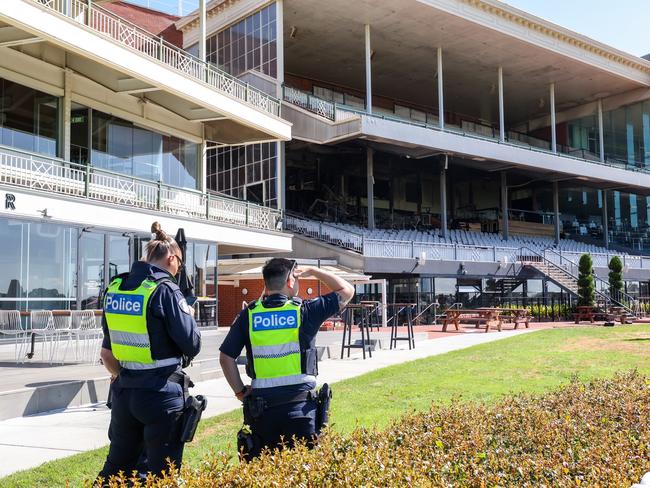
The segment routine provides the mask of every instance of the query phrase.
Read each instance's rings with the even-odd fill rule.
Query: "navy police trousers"
[[[178,468],[181,464],[184,444],[179,440],[180,435],[179,426],[184,405],[183,388],[178,384],[169,382],[160,390],[150,390],[135,388],[123,388],[116,385],[112,385],[112,410],[109,431],[110,446],[106,462],[99,475],[105,480],[121,471],[130,477],[134,470],[144,474],[148,472],[158,475],[168,468],[168,459]]]
[[[266,447],[270,449],[293,446],[293,438],[307,441],[307,445],[311,447],[316,439],[316,413],[317,403],[315,399],[301,402],[291,403],[271,407],[264,410],[258,418],[252,418],[245,412],[245,422],[250,425],[254,440],[254,446],[244,458],[251,459],[259,456],[262,450]]]

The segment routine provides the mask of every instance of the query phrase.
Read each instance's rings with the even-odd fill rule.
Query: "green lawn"
[[[607,376],[621,370],[637,369],[644,374],[650,374],[650,325],[638,325],[613,328],[593,327],[554,329],[540,331],[379,370],[335,384],[331,418],[334,429],[347,433],[357,426],[380,427],[407,411],[427,409],[432,402],[490,400],[515,392],[542,392],[567,382],[574,374],[583,380]],[[0,479],[0,487],[64,486],[68,479],[71,486],[79,486],[83,479],[94,477],[103,464],[106,452],[104,448],[44,464],[37,468]],[[234,443],[235,434],[241,424],[241,413],[237,411],[203,421],[194,442],[187,447],[185,461],[194,465],[212,450],[223,450],[235,454]]]

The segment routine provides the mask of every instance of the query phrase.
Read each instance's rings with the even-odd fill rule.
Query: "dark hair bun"
[[[155,239],[163,241],[167,239],[167,234],[163,231],[159,222],[155,221],[151,226],[151,230],[152,234],[155,234]]]

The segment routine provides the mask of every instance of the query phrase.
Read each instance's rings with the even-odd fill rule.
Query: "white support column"
[[[368,229],[372,230],[375,228],[374,205],[374,150],[369,147],[366,149],[367,175],[367,205]]]
[[[598,99],[598,123],[599,145],[599,154],[601,162],[605,162],[604,137],[603,118],[603,114],[602,99]]]
[[[560,221],[559,198],[559,184],[556,180],[553,183],[553,195],[554,217],[555,243],[559,245],[560,239]]]
[[[177,5],[177,15],[180,17],[184,16],[183,15],[183,0],[178,0]]]
[[[277,208],[283,212],[286,210],[286,151],[285,142],[276,142],[276,188]]]
[[[509,208],[508,199],[509,201],[507,182],[507,174],[505,171],[501,171],[501,198],[502,220],[502,240],[509,240]]]
[[[609,193],[608,190],[602,190],[602,217],[603,239],[604,247],[609,249],[608,214],[608,197]]]
[[[72,73],[68,68],[64,72],[64,94],[61,107],[62,113],[61,147],[59,151],[61,157],[66,161],[70,161],[71,157],[71,105],[72,99],[71,95],[72,89]]]
[[[498,69],[498,93],[499,115],[500,141],[503,142],[505,141],[505,134],[504,111],[504,104],[503,81],[503,71],[501,65]]]
[[[366,91],[366,111],[370,114],[372,114],[372,80],[371,57],[370,25],[366,24],[365,27],[365,69]]]
[[[277,54],[277,98],[282,99],[283,93],[282,93],[285,75],[284,60],[284,27],[283,4],[283,0],[276,0],[276,24],[277,40],[276,38]]]
[[[550,100],[551,122],[551,149],[553,153],[557,153],[557,145],[556,122],[556,118],[555,95],[555,83],[550,83]]]
[[[440,217],[441,233],[443,237],[447,237],[448,233],[447,216],[447,193],[446,188],[447,182],[446,171],[448,164],[448,157],[449,156],[445,155],[445,162],[443,167],[440,172]]]
[[[199,57],[202,61],[206,61],[206,0],[199,0]]]
[[[442,53],[442,48],[438,46],[437,53],[437,77],[438,97],[439,119],[439,125],[440,129],[444,129],[444,103],[443,76]]]
[[[199,157],[200,170],[200,174],[202,177],[201,185],[201,189],[203,192],[207,192],[209,188],[208,187],[208,142],[205,138],[205,124],[202,124],[202,142],[200,147],[201,153]],[[211,189],[216,191],[216,188]]]

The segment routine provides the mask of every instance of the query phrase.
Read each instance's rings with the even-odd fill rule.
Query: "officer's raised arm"
[[[342,310],[352,298],[354,295],[355,289],[349,282],[334,274],[321,268],[306,266],[300,266],[295,272],[296,278],[303,278],[313,277],[321,281],[329,288],[338,295],[339,301],[339,308]]]

